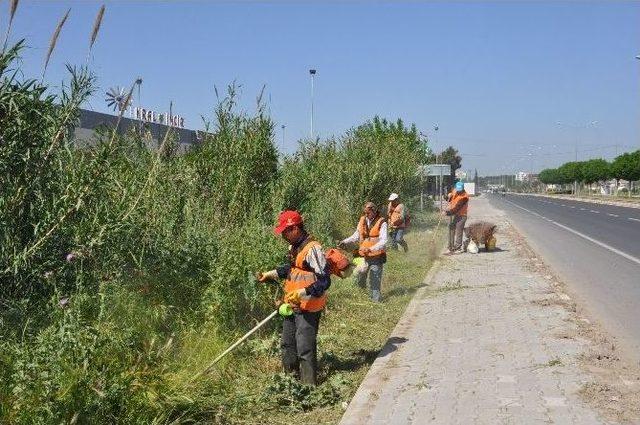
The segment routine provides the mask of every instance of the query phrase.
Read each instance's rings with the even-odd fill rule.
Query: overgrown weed
[[[255,115],[237,110],[235,87],[231,86],[214,110],[209,133],[201,144],[185,155],[176,155],[169,132],[155,152],[144,128],[122,134],[103,128],[95,145],[81,146],[71,134],[80,106],[95,90],[95,78],[87,68],[69,68],[69,85],[56,95],[36,79],[21,79],[19,56],[25,44],[19,41],[0,56],[0,282],[0,413],[3,421],[13,423],[147,423],[240,421],[264,407],[284,416],[291,406],[308,415],[318,409],[339,412],[339,401],[348,400],[428,266],[422,230],[406,237],[415,246],[409,254],[391,253],[384,284],[388,298],[381,306],[367,302],[367,294],[355,289],[350,282],[336,279],[321,330],[322,385],[310,391],[277,374],[277,320],[263,330],[256,340],[222,362],[211,374],[193,379],[214,356],[272,310],[276,289],[257,283],[252,274],[283,261],[286,246],[271,233],[278,212],[287,207],[301,210],[312,233],[326,245],[352,232],[364,201],[371,200],[383,205],[388,194],[396,191],[409,200],[420,190],[415,170],[427,157],[426,143],[413,126],[377,118],[355,127],[342,137],[325,141],[302,141],[297,152],[279,163],[274,141],[274,124],[260,101]]]

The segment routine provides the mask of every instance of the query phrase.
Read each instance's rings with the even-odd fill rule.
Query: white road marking
[[[595,213],[599,213],[599,211],[594,210],[590,210],[590,212]]]
[[[561,204],[561,206],[565,207],[566,205],[565,204]]]
[[[580,208],[581,211],[585,211],[587,209],[583,208]]]
[[[543,218],[548,221],[555,225],[568,231],[584,239],[610,251],[627,259],[639,265],[640,265],[640,259],[633,256],[629,254],[597,240],[592,238],[591,237],[555,221],[546,218],[537,213],[526,208],[520,206],[511,201],[508,200],[506,201],[518,208],[538,217]],[[640,221],[640,219],[628,218],[631,220]]]
[[[619,217],[619,215],[608,213],[607,214],[608,216],[615,217]]]
[[[577,207],[573,206],[569,206],[569,208],[575,209]]]

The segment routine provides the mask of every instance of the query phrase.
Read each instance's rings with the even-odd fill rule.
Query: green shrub
[[[15,423],[163,423],[175,420],[224,421],[235,407],[225,398],[230,390],[225,369],[216,377],[194,377],[224,345],[274,309],[273,300],[282,295],[276,287],[255,282],[255,272],[283,263],[287,247],[272,231],[278,213],[285,208],[300,209],[311,232],[327,247],[353,231],[364,201],[371,200],[385,206],[388,193],[399,192],[407,201],[418,193],[417,167],[426,159],[426,146],[415,128],[377,118],[349,130],[345,136],[325,141],[302,141],[296,153],[279,161],[274,142],[274,124],[260,100],[254,115],[237,110],[234,85],[219,102],[203,142],[186,155],[175,155],[174,137],[168,132],[158,149],[148,149],[150,142],[140,130],[121,135],[109,128],[101,129],[93,146],[76,145],[71,132],[81,104],[93,91],[95,78],[87,69],[69,68],[71,82],[57,95],[34,79],[21,80],[18,60],[23,44],[19,43],[0,56],[0,247],[0,421]],[[286,376],[274,376],[268,391],[276,404],[289,403],[301,411],[334,403],[345,397],[338,374],[316,389],[306,388]]]

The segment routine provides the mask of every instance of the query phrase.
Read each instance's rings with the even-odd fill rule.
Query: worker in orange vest
[[[408,214],[406,206],[400,202],[399,194],[393,193],[388,198],[389,202],[387,211],[388,217],[388,225],[390,229],[391,245],[393,249],[397,250],[399,245],[403,247],[404,252],[408,252],[408,245],[404,238],[404,234],[407,226]]]
[[[327,295],[326,291],[330,286],[330,271],[320,243],[312,238],[305,229],[302,217],[297,211],[289,210],[281,213],[274,232],[281,235],[290,245],[288,255],[289,262],[274,269],[259,274],[259,281],[264,282],[271,280],[284,279],[284,302],[290,304],[294,310],[294,315],[284,317],[281,343],[283,368],[285,372],[295,374],[304,384],[315,385],[317,376],[317,336],[321,314],[326,304]]]
[[[449,207],[444,212],[444,214],[451,217],[449,228],[449,250],[448,254],[459,253],[463,252],[462,241],[463,233],[467,217],[469,197],[464,188],[464,184],[458,181],[455,185],[455,191],[452,192],[449,203]]]
[[[452,187],[450,187],[447,193],[447,202],[450,202],[455,193],[455,185]]]
[[[384,217],[381,216],[377,207],[373,202],[367,202],[364,207],[363,215],[360,218],[355,232],[349,237],[341,241],[338,246],[342,247],[350,243],[359,242],[358,254],[364,258],[364,264],[354,271],[354,277],[357,284],[362,288],[366,287],[367,276],[369,276],[369,282],[371,293],[371,299],[375,302],[381,302],[381,286],[383,266],[386,261],[386,257],[385,246],[387,242],[387,223]]]

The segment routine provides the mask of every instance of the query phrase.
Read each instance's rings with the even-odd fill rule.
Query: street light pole
[[[135,82],[137,86],[138,90],[138,107],[141,108],[141,93],[140,95],[141,89],[141,85],[143,81],[141,77],[138,77]]]
[[[138,97],[137,95],[138,110],[142,109],[141,108],[141,85],[143,81],[144,80],[140,77],[138,77],[135,81],[136,86],[137,84]],[[131,107],[132,115],[133,118],[137,118],[133,107]],[[143,124],[139,124],[141,129]]]
[[[283,124],[282,126],[281,124],[282,134],[282,144],[281,149],[283,156],[284,154],[285,136],[285,130],[286,126]]]
[[[442,167],[439,167],[440,171],[438,177],[437,175],[437,180],[438,196],[440,200],[440,211],[442,211],[442,182],[443,178],[442,171]],[[439,129],[439,125],[435,123],[434,128],[434,143],[435,145],[437,132]],[[439,164],[439,156],[440,155],[436,154],[436,163]]]
[[[316,74],[316,70],[314,69],[310,69],[309,72],[311,79],[311,109],[310,130],[310,136],[312,140],[314,137],[314,78]]]

